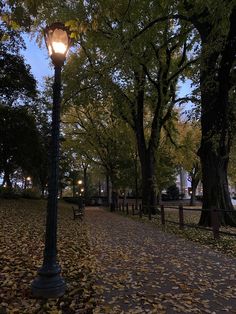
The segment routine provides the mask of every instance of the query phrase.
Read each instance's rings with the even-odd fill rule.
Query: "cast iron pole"
[[[52,114],[51,137],[50,172],[48,188],[47,216],[46,221],[46,228],[45,245],[43,266],[39,269],[37,278],[32,282],[32,292],[34,296],[48,298],[57,298],[61,296],[65,293],[65,282],[60,274],[61,270],[59,265],[57,262],[57,218],[58,196],[59,159],[59,147],[60,125],[60,115],[61,93],[61,65],[55,65],[55,72],[53,88],[53,105]]]

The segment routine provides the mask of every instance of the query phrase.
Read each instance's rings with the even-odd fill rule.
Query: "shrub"
[[[13,199],[19,198],[20,196],[19,192],[15,189],[7,187],[2,187],[4,186],[0,187],[0,198]]]
[[[40,191],[39,193],[38,189],[32,188],[28,188],[30,189],[26,189],[22,191],[21,197],[28,199],[39,199],[41,198]]]

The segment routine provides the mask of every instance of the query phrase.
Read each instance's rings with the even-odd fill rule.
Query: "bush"
[[[28,188],[30,189],[23,190],[21,196],[22,197],[28,199],[40,199],[41,197],[40,193],[37,189],[33,188]]]
[[[0,187],[0,198],[11,199],[15,199],[20,197],[20,195],[17,190],[12,188],[6,187]]]

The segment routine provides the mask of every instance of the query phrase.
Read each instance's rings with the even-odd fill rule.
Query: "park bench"
[[[81,220],[83,220],[84,212],[84,208],[78,207],[77,208],[73,206],[72,205],[73,215],[73,219],[76,220],[74,219],[79,218]]]

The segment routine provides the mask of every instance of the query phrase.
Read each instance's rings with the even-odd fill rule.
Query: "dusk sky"
[[[42,46],[40,49],[39,47],[35,40],[36,39],[31,39],[27,36],[25,35],[24,37],[26,46],[26,50],[23,50],[22,53],[24,55],[27,65],[28,63],[31,67],[31,71],[34,76],[38,82],[38,87],[42,86],[43,78],[46,76],[52,76],[53,74],[53,68],[44,42],[43,41]]]

